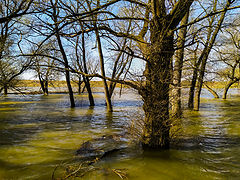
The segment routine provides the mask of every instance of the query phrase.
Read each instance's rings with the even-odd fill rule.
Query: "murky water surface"
[[[126,127],[130,120],[135,118],[140,118],[142,114],[141,106],[142,102],[138,97],[131,92],[126,94],[122,98],[114,97],[114,112],[110,114],[106,112],[102,93],[95,93],[96,107],[89,108],[86,96],[76,96],[77,106],[75,109],[70,109],[67,95],[50,95],[46,97],[39,95],[26,96],[12,95],[0,98],[0,179],[51,179],[52,173],[54,169],[58,164],[69,163],[73,162],[76,157],[75,153],[82,143],[95,138],[108,134],[117,134],[122,132]],[[177,138],[172,146],[171,150],[155,151],[145,151],[145,152],[134,150],[125,152],[120,155],[117,154],[98,162],[96,166],[112,169],[125,168],[129,179],[147,180],[166,179],[240,179],[240,98],[233,97],[227,101],[219,100],[203,99],[200,112],[193,112],[185,111],[183,119],[178,128]],[[93,172],[84,177],[86,179],[120,179],[117,175],[104,172]]]

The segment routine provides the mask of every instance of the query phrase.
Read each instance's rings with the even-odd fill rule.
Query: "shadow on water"
[[[68,95],[54,94],[47,96],[36,95],[28,96],[11,95],[0,99],[0,179],[50,179],[52,171],[56,165],[63,161],[71,162],[75,157],[75,153],[82,143],[107,134],[119,134],[126,129],[127,125],[131,119],[138,118],[142,112],[141,108],[142,102],[137,96],[131,93],[120,98],[118,96],[114,97],[114,112],[110,113],[106,111],[104,98],[102,93],[95,93],[96,106],[93,108],[89,108],[86,95],[79,96],[75,96],[77,107],[73,109],[69,107]],[[95,165],[108,168],[126,168],[129,179],[149,180],[154,179],[237,179],[240,175],[240,115],[240,98],[235,96],[232,100],[215,100],[203,99],[200,112],[195,112],[185,111],[184,116],[179,126],[180,131],[172,143],[170,150],[156,151],[141,151],[138,146],[125,149],[106,158]],[[118,176],[109,176],[103,173],[97,174],[92,173],[84,178],[87,179],[118,179]]]
[[[0,179],[49,179],[54,168],[58,164],[62,161],[70,160],[74,158],[75,152],[82,143],[88,140],[107,134],[119,133],[129,118],[124,112],[128,106],[116,108],[114,113],[108,113],[105,111],[104,100],[98,93],[95,97],[97,105],[93,108],[88,106],[87,96],[76,96],[77,107],[73,109],[69,108],[69,104],[67,95],[57,94],[48,96],[35,95],[27,96],[10,95],[0,99],[0,173]],[[131,105],[130,109],[137,106]]]

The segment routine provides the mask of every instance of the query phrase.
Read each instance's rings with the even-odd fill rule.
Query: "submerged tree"
[[[102,73],[90,75],[80,72],[78,73],[88,76],[93,76],[102,78],[104,81],[109,80],[128,85],[138,90],[139,94],[142,96],[144,103],[143,108],[145,112],[145,122],[142,142],[144,146],[154,148],[168,148],[170,140],[169,131],[171,126],[169,114],[169,88],[171,80],[170,72],[171,74],[170,64],[174,51],[174,32],[182,19],[189,10],[189,9],[194,0],[180,0],[174,4],[171,5],[164,0],[154,0],[146,4],[139,1],[129,2],[134,6],[138,6],[138,10],[144,12],[140,18],[138,13],[131,17],[127,16],[119,17],[117,15],[111,19],[117,21],[133,19],[135,21],[143,21],[142,26],[137,32],[139,33],[123,31],[116,28],[110,23],[97,25],[96,22],[101,21],[109,22],[108,21],[114,13],[109,11],[112,9],[107,9],[110,5],[117,3],[117,1],[111,1],[104,3],[97,1],[96,7],[91,7],[88,11],[80,12],[72,12],[72,15],[66,16],[66,19],[74,17],[74,18],[89,21],[93,21],[93,26],[89,26],[88,32],[92,31],[95,32],[100,58],[102,65]],[[134,40],[138,48],[141,52],[141,59],[144,59],[145,63],[145,70],[143,76],[143,80],[141,84],[137,84],[133,82],[120,79],[116,79],[108,78],[104,72],[105,69],[103,65],[104,64],[99,33],[100,31],[111,34],[118,37],[125,37]],[[89,6],[90,2],[87,0],[82,4]],[[97,15],[102,14],[109,14],[109,17]],[[127,4],[119,4],[124,6],[129,7]],[[96,19],[89,19],[90,16]],[[76,34],[79,34],[83,31],[80,31]],[[59,32],[59,28],[55,32]],[[58,20],[54,22],[57,24]]]
[[[181,117],[182,112],[181,101],[181,84],[182,72],[184,57],[184,49],[186,41],[187,29],[187,25],[189,17],[189,13],[191,13],[188,11],[182,20],[181,25],[182,26],[186,26],[181,29],[179,31],[177,41],[177,48],[174,60],[175,60],[174,64],[173,75],[173,88],[171,93],[172,95],[172,112],[173,116],[177,118]]]
[[[200,97],[203,84],[203,82],[205,71],[206,66],[208,58],[209,55],[215,42],[217,36],[222,26],[227,10],[225,10],[225,11],[221,13],[216,25],[216,27],[215,29],[211,29],[213,28],[213,24],[212,23],[214,20],[214,15],[213,18],[210,22],[210,28],[207,30],[209,31],[208,35],[209,38],[205,45],[204,49],[201,56],[201,64],[200,69],[197,86],[196,93],[194,101],[194,110],[199,110],[200,101]],[[224,9],[227,9],[232,3],[231,1],[227,1],[225,5]],[[216,5],[217,1],[215,1],[214,7],[214,11],[216,11]]]
[[[8,90],[11,89],[16,90],[17,88],[18,83],[19,85],[18,72],[14,69],[15,68],[10,66],[12,65],[8,63],[1,60],[0,63],[0,91],[1,93],[3,89],[4,96],[8,94]]]
[[[37,57],[32,56],[34,57],[34,60],[32,64],[31,69],[35,71],[40,84],[41,89],[44,95],[48,95],[49,93],[48,88],[51,81],[59,79],[58,78],[59,74],[59,70],[58,68],[59,64],[56,60],[49,57],[39,56],[35,56]],[[32,53],[34,54],[35,50],[36,51],[41,54],[49,55],[52,53],[54,53],[54,57],[58,57],[58,54],[55,52],[52,52],[53,49],[56,49],[56,42],[52,39],[47,43],[43,45],[45,46],[39,47],[38,47],[36,43],[34,50],[33,48]]]
[[[239,31],[240,33],[238,19],[236,19],[231,27],[227,27],[223,32],[221,37],[221,41],[225,42],[218,48],[217,53],[218,61],[220,60],[221,64],[219,65],[224,67],[225,68],[219,71],[218,72],[218,73],[220,77],[225,83],[224,91],[223,94],[222,98],[225,99],[227,98],[227,94],[230,87],[234,84],[240,81],[240,76],[239,72],[240,68],[240,41]]]
[[[159,1],[151,1],[151,7],[152,17],[150,20],[150,43],[148,49],[144,49],[144,53],[147,60],[144,74],[146,78],[146,84],[138,91],[143,98],[144,103],[143,107],[145,112],[145,125],[143,137],[143,143],[145,146],[159,148],[168,148],[170,140],[169,131],[171,126],[169,118],[169,96],[170,74],[170,65],[171,59],[174,53],[174,30],[188,11],[193,1],[191,0],[180,0],[173,6],[172,10],[168,14],[166,8],[165,1]]]
[[[62,58],[50,57],[56,59],[64,65],[63,69],[66,71],[66,81],[70,84],[69,76],[70,72],[77,73],[86,77],[98,77],[103,79],[108,110],[112,111],[111,100],[107,80],[116,83],[125,84],[137,90],[143,100],[143,108],[145,115],[144,128],[142,138],[143,146],[153,148],[168,148],[170,141],[170,133],[171,124],[169,112],[170,103],[169,98],[170,85],[172,81],[171,77],[172,71],[171,64],[174,53],[176,49],[175,44],[174,33],[178,30],[182,32],[183,41],[178,41],[178,49],[183,49],[184,43],[184,34],[186,34],[186,27],[209,17],[211,23],[211,16],[215,17],[220,12],[220,18],[214,30],[209,27],[210,34],[199,64],[202,63],[198,84],[199,90],[196,96],[200,97],[202,82],[207,59],[216,38],[216,35],[220,28],[226,12],[232,1],[228,1],[225,7],[219,11],[215,10],[209,12],[202,17],[187,22],[187,14],[194,0],[179,0],[174,2],[163,0],[150,0],[146,3],[142,1],[136,1],[126,0],[120,1],[116,0],[106,1],[102,1],[98,0],[94,1],[84,0],[85,1],[71,0],[69,4],[64,1],[51,0],[45,15],[41,22],[45,27],[47,33],[46,38],[53,36],[57,39],[59,50],[62,54]],[[135,47],[123,47],[119,48],[119,52],[123,52],[124,56],[129,56],[130,61],[134,60],[143,61],[144,71],[140,73],[141,81],[127,79],[120,75],[116,75],[109,77],[106,71],[106,63],[104,53],[107,49],[106,44],[103,40],[106,36],[110,39],[121,38],[132,43]],[[84,34],[91,33],[92,37],[96,42],[99,54],[101,72],[91,74],[83,69],[74,69],[69,62],[69,54],[74,51],[67,49],[68,45],[67,40],[73,38],[81,36],[85,43]],[[121,29],[114,25],[121,22],[131,22],[130,27]],[[178,56],[181,60],[174,70],[181,71],[181,64],[183,52],[177,52]],[[131,15],[119,13],[120,9],[125,9],[132,11]],[[177,81],[177,88],[179,89],[181,78],[178,74]],[[71,103],[73,99],[72,91],[70,87],[69,92]],[[128,75],[133,75],[129,68]],[[116,9],[111,6],[118,5]],[[81,48],[85,50],[84,43]],[[183,23],[179,26],[181,20]]]
[[[93,59],[89,59],[92,57],[87,57],[87,51],[88,47],[86,45],[86,36],[84,32],[82,32],[81,37],[79,36],[78,35],[74,41],[73,40],[73,45],[75,50],[75,54],[72,59],[72,64],[74,65],[70,68],[73,70],[74,68],[74,72],[83,72],[86,74],[93,74],[97,71],[98,67],[98,64],[95,65]],[[81,92],[80,87],[83,82],[84,84],[83,90],[84,92],[85,87],[88,93],[88,97],[90,106],[94,106],[95,104],[91,87],[90,80],[93,79],[87,76],[83,76],[82,74],[75,73],[75,77],[76,75],[78,78],[78,83],[79,89],[78,87],[79,95]],[[83,24],[81,24],[81,28],[82,30],[84,29]]]

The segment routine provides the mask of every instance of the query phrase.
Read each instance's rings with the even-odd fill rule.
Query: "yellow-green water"
[[[50,95],[47,97],[39,95],[28,96],[10,95],[7,97],[1,97],[0,102],[0,180],[5,179],[51,179],[52,173],[56,166],[63,163],[68,163],[69,165],[77,163],[75,153],[82,143],[102,135],[120,133],[126,126],[131,119],[138,118],[142,115],[141,107],[141,101],[132,94],[125,95],[122,99],[114,98],[114,112],[110,114],[106,112],[103,94],[96,94],[96,107],[89,109],[86,96],[76,96],[77,107],[73,109],[69,108],[68,96],[64,95]],[[126,169],[128,179],[136,180],[181,179],[240,179],[240,98],[236,97],[225,101],[206,99],[202,101],[200,112],[195,112],[185,111],[183,119],[179,126],[177,137],[172,145],[170,150],[156,151],[141,151],[134,149],[117,154],[98,162],[95,166],[107,169]],[[86,175],[83,179],[120,179],[116,174],[97,171]],[[62,172],[58,170],[55,175],[59,176]]]

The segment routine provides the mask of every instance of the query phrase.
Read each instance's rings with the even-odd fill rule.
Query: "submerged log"
[[[76,155],[81,158],[84,159],[92,160],[98,158],[96,159],[101,159],[105,157],[109,156],[116,152],[121,150],[127,148],[127,139],[123,137],[125,136],[123,135],[104,135],[103,137],[97,138],[84,142],[76,152]]]

